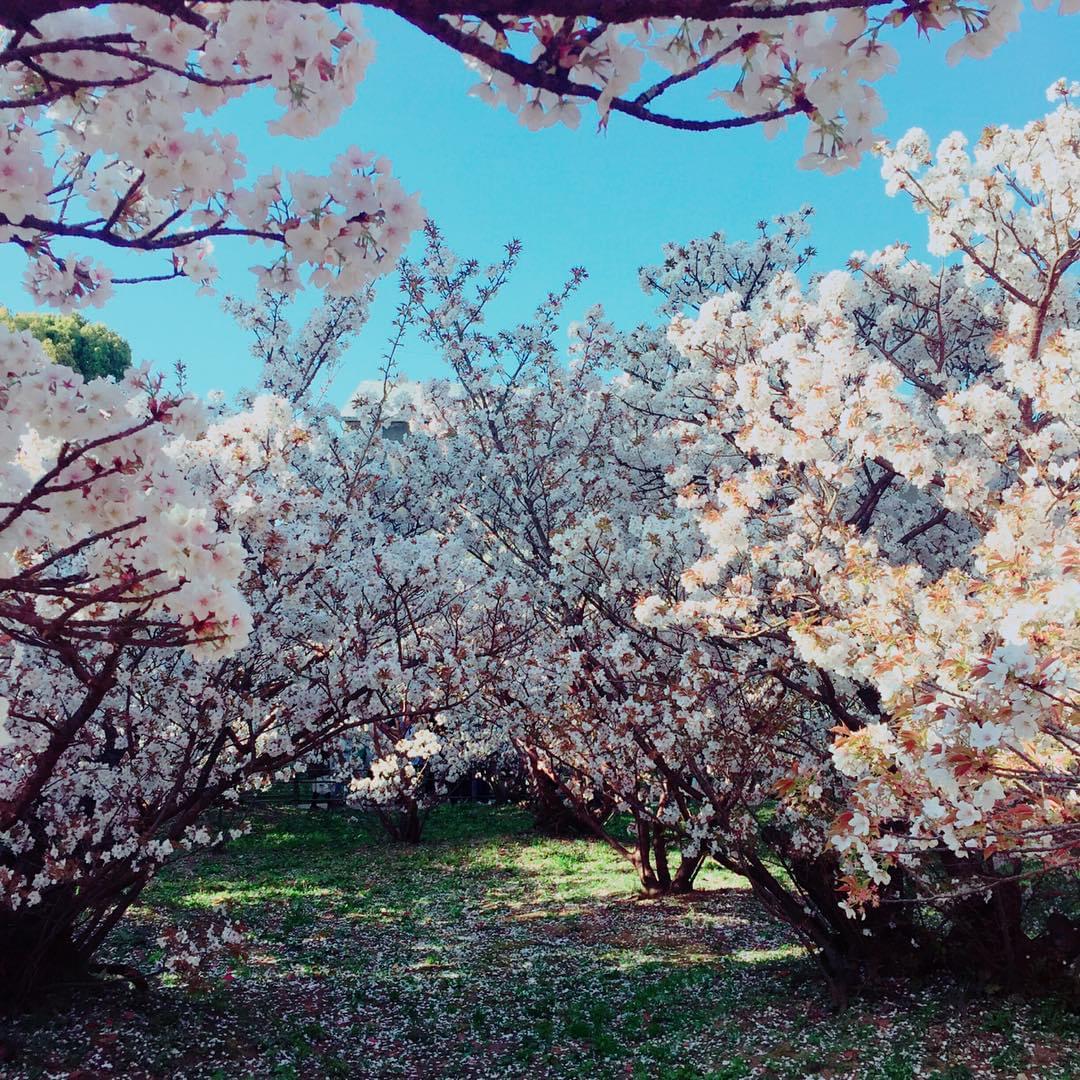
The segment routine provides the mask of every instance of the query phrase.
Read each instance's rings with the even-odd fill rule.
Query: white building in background
[[[436,438],[453,433],[452,421],[446,415],[438,415],[430,394],[436,380],[423,382],[401,377],[386,384],[381,380],[364,380],[358,384],[342,408],[340,414],[346,428],[357,430],[364,428],[373,411],[382,403],[380,418],[380,434],[385,439],[401,443],[409,435],[422,431],[428,436]],[[438,398],[442,406],[453,410],[455,403],[464,404],[466,393],[460,383],[438,380]]]
[[[363,425],[362,411],[365,404],[369,407],[376,406],[386,396],[382,406],[380,433],[384,439],[401,442],[415,429],[425,396],[423,385],[417,381],[401,378],[386,384],[381,380],[364,380],[358,384],[341,410],[341,416],[346,428],[355,429]]]

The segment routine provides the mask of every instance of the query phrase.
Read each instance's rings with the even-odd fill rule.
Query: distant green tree
[[[88,380],[103,376],[119,380],[131,363],[132,358],[130,345],[118,334],[101,323],[91,323],[79,314],[66,314],[12,313],[0,306],[0,322],[15,330],[27,330],[42,343],[54,360],[79,372]]]

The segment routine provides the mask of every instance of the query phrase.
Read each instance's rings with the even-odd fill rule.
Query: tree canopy
[[[87,380],[104,376],[119,381],[132,363],[131,348],[125,339],[102,323],[91,323],[83,316],[77,313],[66,314],[24,312],[14,314],[0,307],[0,320],[12,330],[27,330],[42,343],[52,359],[78,372]]]

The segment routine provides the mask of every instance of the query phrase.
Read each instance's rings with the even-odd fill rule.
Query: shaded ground
[[[193,992],[164,977],[143,997],[121,982],[60,994],[45,1008],[0,1027],[18,1045],[18,1061],[0,1072],[5,1077],[237,1078],[639,1078],[840,1077],[957,1080],[970,1077],[1080,1078],[1080,1019],[1051,1001],[1031,1004],[968,995],[955,985],[897,986],[833,1016],[817,972],[781,928],[765,920],[738,881],[714,870],[702,874],[703,893],[685,900],[634,900],[634,880],[605,848],[595,843],[537,839],[518,811],[469,806],[446,809],[433,819],[423,846],[391,848],[364,816],[285,809],[265,813],[252,834],[223,853],[199,855],[173,866],[116,934],[111,950],[151,971],[161,960],[154,941],[168,924],[199,925],[219,903],[250,928],[247,959],[217,963],[205,987]]]

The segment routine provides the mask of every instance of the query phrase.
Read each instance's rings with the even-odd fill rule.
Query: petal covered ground
[[[205,924],[220,904],[247,927],[247,956],[213,963],[202,986],[192,990],[164,976],[144,995],[119,980],[63,989],[32,1012],[3,1022],[0,1032],[16,1049],[8,1077],[130,1078],[547,1078],[838,1077],[885,1078],[1080,1077],[1080,1018],[1055,1001],[1023,1003],[946,984],[887,985],[836,1016],[817,970],[783,928],[765,918],[739,881],[711,868],[700,877],[701,891],[688,899],[638,900],[633,876],[599,843],[538,838],[518,810],[468,805],[439,811],[419,847],[389,846],[367,816],[289,808],[255,812],[253,833],[225,851],[190,857],[172,866],[114,935],[112,954],[152,971],[162,958],[156,940],[167,926]]]

